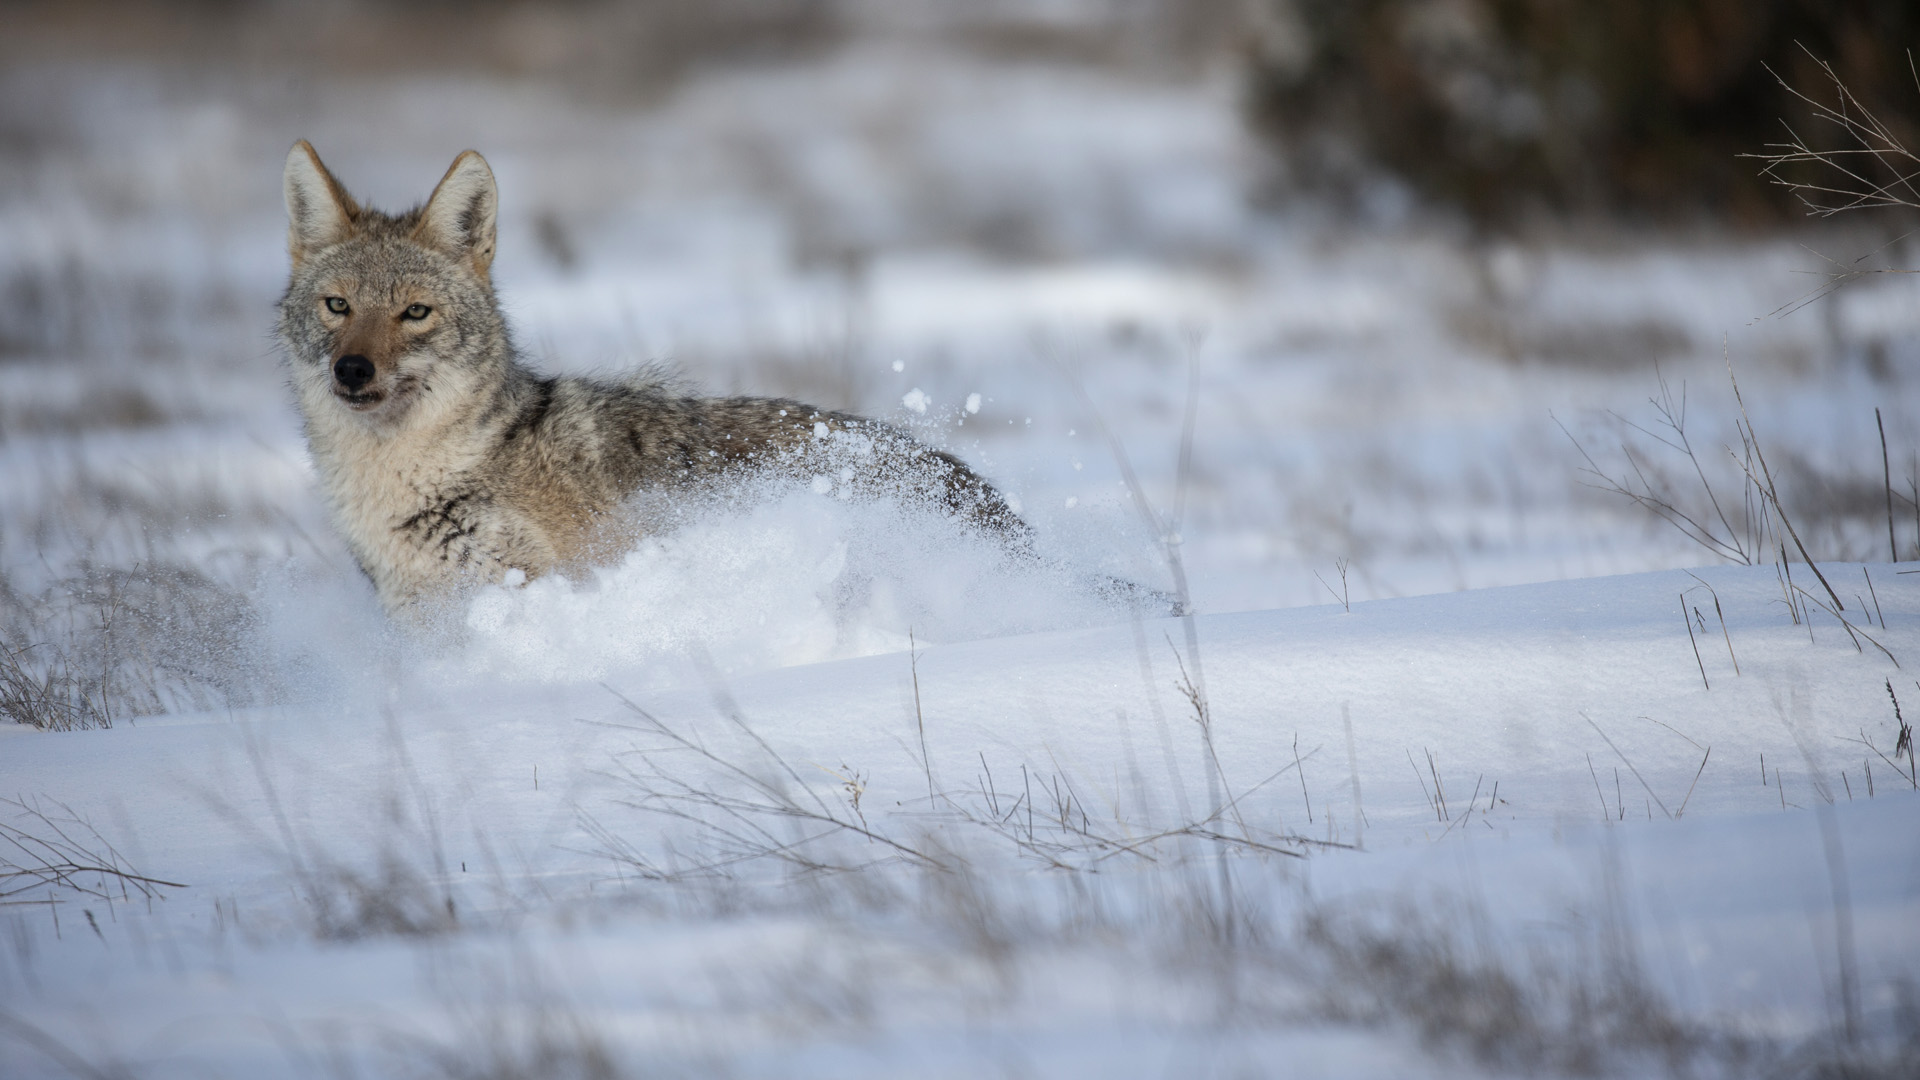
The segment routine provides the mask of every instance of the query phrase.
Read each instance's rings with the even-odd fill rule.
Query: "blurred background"
[[[460,149],[485,153],[503,194],[497,284],[529,360],[550,371],[614,371],[660,362],[707,391],[787,394],[888,418],[979,463],[1067,557],[1160,584],[1154,540],[1130,507],[1108,431],[1177,526],[1201,610],[1232,611],[1695,565],[1723,557],[1616,491],[1623,485],[1704,517],[1706,483],[1739,499],[1732,365],[1753,426],[1818,558],[1915,558],[1920,337],[1912,192],[1877,173],[1920,125],[1915,6],[1890,0],[974,0],[60,3],[0,2],[0,599],[8,678],[42,680],[96,719],[272,697],[279,675],[253,644],[265,609],[372,603],[320,507],[270,331],[285,268],[281,167],[290,142],[306,137],[353,193],[389,209],[420,201]],[[1878,150],[1840,174],[1789,160],[1774,178],[1867,193],[1872,206],[1819,218],[1748,155],[1861,149],[1822,106],[1874,121]],[[1649,403],[1663,386],[1684,415],[1684,440]],[[1196,416],[1189,474],[1177,468],[1188,408]]]

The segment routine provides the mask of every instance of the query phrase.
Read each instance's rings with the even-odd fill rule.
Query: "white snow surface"
[[[0,781],[85,811],[145,872],[190,886],[149,905],[82,898],[17,914],[4,968],[11,1013],[100,1061],[136,1064],[144,1075],[289,1075],[332,1042],[378,1058],[396,1037],[476,1051],[476,1027],[552,1014],[589,1030],[622,1059],[767,1075],[960,1075],[1007,1059],[1044,1072],[1156,1076],[1173,1060],[1207,1071],[1296,1059],[1307,1075],[1447,1075],[1469,1065],[1425,1055],[1405,1031],[1311,1023],[1316,987],[1297,972],[1254,962],[1237,974],[1245,1010],[1221,1042],[1218,975],[1190,956],[1158,893],[1211,879],[1121,858],[1081,881],[1122,934],[1036,930],[1058,906],[1069,928],[1087,900],[1053,893],[1060,876],[925,800],[929,783],[957,803],[987,783],[1011,801],[1026,783],[1070,784],[1084,812],[1136,836],[1188,818],[1209,795],[1199,729],[1174,687],[1179,620],[1161,619],[940,645],[649,689],[645,667],[593,677],[488,678],[500,634],[414,674],[375,647],[340,661],[338,700],[247,715],[174,716],[103,732],[7,734]],[[1703,570],[1728,619],[1695,658],[1677,608],[1696,578],[1671,572],[1196,619],[1221,777],[1256,836],[1307,835],[1363,847],[1314,849],[1307,859],[1228,855],[1244,905],[1283,926],[1293,913],[1404,903],[1470,920],[1501,950],[1572,949],[1582,924],[1612,920],[1650,980],[1685,1013],[1791,1038],[1823,1029],[1838,991],[1834,911],[1848,913],[1864,1012],[1885,1019],[1919,960],[1920,797],[1858,738],[1889,748],[1886,658],[1855,648],[1837,622],[1794,627],[1769,568]],[[748,863],[708,901],[693,901],[608,856],[607,834],[655,868],[718,854],[713,835],[635,808],[650,770],[723,791],[729,777],[665,743],[622,699],[754,773],[778,769],[847,816],[844,779],[859,778],[865,822],[877,833],[968,852],[1005,912],[1006,956],[938,918],[938,901],[850,904],[775,867]],[[314,896],[335,873],[377,883],[391,860],[456,902],[464,931],[313,943]],[[1888,566],[1872,566],[1886,625],[1870,632],[1899,656],[1920,640],[1920,588]],[[7,1075],[42,1075],[49,1061],[14,1045]],[[1843,859],[1846,908],[1836,908],[1827,859]],[[598,595],[573,598],[576,615],[597,614]],[[1816,814],[1831,814],[1835,831],[1825,847]]]

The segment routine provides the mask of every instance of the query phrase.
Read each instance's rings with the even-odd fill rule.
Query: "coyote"
[[[471,149],[458,156],[423,206],[395,216],[362,206],[346,193],[306,141],[299,141],[287,156],[284,180],[291,273],[277,322],[313,459],[338,526],[390,615],[419,617],[476,584],[513,582],[578,569],[614,557],[635,539],[625,508],[638,492],[698,487],[752,468],[809,476],[808,461],[834,452],[838,483],[861,493],[907,490],[1025,550],[1029,531],[1001,494],[957,459],[880,422],[777,398],[686,396],[658,377],[644,375],[621,381],[541,376],[521,362],[488,277],[496,246],[497,187],[487,162]]]

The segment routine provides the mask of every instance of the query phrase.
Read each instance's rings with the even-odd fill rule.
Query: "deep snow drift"
[[[1919,952],[1920,843],[1886,684],[1913,686],[1865,636],[1904,658],[1920,641],[1920,586],[1896,567],[1828,565],[1827,574],[1870,573],[1879,605],[1849,633],[1828,615],[1795,626],[1771,567],[1656,574],[1196,619],[1212,752],[1180,687],[1194,666],[1177,619],[1008,636],[729,676],[697,666],[542,674],[501,661],[510,623],[415,671],[365,655],[361,690],[329,705],[145,721],[107,733],[8,734],[0,781],[84,812],[142,874],[188,885],[149,903],[60,893],[58,906],[15,907],[4,968],[9,1015],[103,1067],[125,1062],[141,1075],[298,1075],[318,1060],[382,1071],[514,1061],[527,1068],[586,1068],[563,1054],[604,1054],[633,1068],[757,1075],[962,1075],[1009,1062],[1044,1073],[1224,1073],[1282,1056],[1310,1075],[1437,1075],[1502,1065],[1524,1071],[1579,1067],[1567,1046],[1589,1046],[1604,1072],[1684,1065],[1716,1073],[1825,1039],[1852,1017],[1863,1047],[1898,1048]],[[1483,1027],[1420,1034],[1428,1017],[1385,987],[1425,977],[1441,993],[1440,959],[1507,979],[1539,1005],[1475,1047]],[[1632,1020],[1668,1036],[1604,1035],[1624,1005],[1567,1005],[1573,992],[1648,1000]],[[601,594],[553,592],[525,601],[553,621],[600,616]],[[7,1047],[8,1075],[59,1074],[31,1040]],[[751,520],[701,535],[751,552],[764,542]],[[1679,606],[1683,594],[1711,617],[1697,661]],[[790,628],[774,625],[756,647],[777,650]],[[1485,984],[1451,988],[1485,1010]],[[529,620],[526,656],[550,624]]]

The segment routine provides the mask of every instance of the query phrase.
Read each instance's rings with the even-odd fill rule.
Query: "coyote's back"
[[[632,522],[619,512],[635,492],[711,482],[728,472],[751,469],[799,472],[827,446],[848,465],[841,481],[860,491],[909,490],[1024,547],[1027,529],[997,492],[957,459],[875,421],[782,399],[689,397],[653,377],[621,382],[540,376],[519,362],[489,280],[496,238],[497,190],[487,163],[473,150],[459,155],[424,206],[394,216],[355,203],[303,140],[289,153],[285,175],[291,278],[280,306],[279,327],[317,472],[340,529],[389,611],[398,614],[458,595],[466,585],[507,580],[516,569],[530,578],[599,562],[633,542]]]

